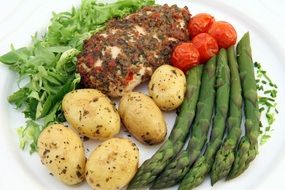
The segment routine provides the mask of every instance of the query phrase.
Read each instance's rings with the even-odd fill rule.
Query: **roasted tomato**
[[[199,52],[200,56],[200,59],[201,63],[202,63],[208,60],[218,52],[219,48],[217,41],[212,36],[207,33],[201,33],[197,35],[192,39],[192,42]]]
[[[193,43],[182,43],[175,48],[173,53],[171,59],[173,66],[174,66],[184,71],[185,72],[189,69],[199,64],[200,62],[200,57],[199,52]]]
[[[235,29],[230,23],[223,21],[215,21],[211,26],[208,31],[208,33],[216,39],[218,44],[220,48],[227,48],[236,43],[237,38],[237,34]]]
[[[201,13],[192,17],[189,22],[188,26],[188,30],[191,38],[192,38],[198,34],[207,32],[210,27],[215,20],[213,16],[209,14],[205,13]]]

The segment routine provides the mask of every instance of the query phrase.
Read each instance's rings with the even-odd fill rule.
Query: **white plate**
[[[282,34],[282,29],[274,32],[277,28],[273,21],[285,15],[281,10],[283,5],[281,1],[276,1],[275,4],[265,4],[266,1],[241,1],[228,3],[210,0],[194,1],[181,0],[176,3],[180,6],[188,6],[192,13],[206,12],[214,15],[217,20],[225,20],[230,21],[236,28],[240,38],[245,31],[250,31],[252,43],[253,54],[254,60],[260,61],[271,77],[278,85],[278,108],[280,113],[274,126],[274,130],[271,140],[265,145],[260,147],[260,153],[244,174],[237,178],[228,182],[219,182],[212,189],[250,190],[255,189],[265,189],[270,186],[273,189],[279,189],[282,182],[282,168],[285,168],[284,158],[283,154],[284,150],[285,140],[283,136],[285,129],[282,124],[281,116],[285,113],[285,104],[281,100],[285,95],[285,88],[284,81],[285,70],[284,47],[280,45],[276,37]],[[30,156],[28,152],[22,152],[18,147],[16,128],[24,124],[24,119],[22,114],[14,110],[12,106],[7,103],[7,98],[16,88],[16,75],[12,72],[8,70],[6,66],[0,64],[0,84],[1,88],[0,95],[0,169],[1,173],[0,182],[0,189],[3,190],[25,189],[68,190],[72,189],[81,190],[91,189],[85,184],[80,185],[73,187],[65,186],[53,177],[49,175],[49,172],[41,164],[36,154]],[[68,1],[46,0],[14,0],[9,2],[0,0],[1,4],[0,11],[0,55],[8,51],[11,42],[17,47],[28,45],[30,42],[30,36],[37,31],[44,32],[48,24],[52,11],[61,11],[68,10],[73,5],[79,5],[79,0]],[[138,144],[140,147],[141,163],[148,158],[154,153],[158,146],[152,148]],[[165,114],[167,119],[169,130],[172,126],[174,121],[174,114]],[[210,188],[209,178],[196,189],[202,190]],[[158,3],[166,3],[173,4],[173,1],[167,0],[159,0]],[[88,146],[94,147],[94,143],[88,143]],[[267,7],[271,9],[264,9]]]

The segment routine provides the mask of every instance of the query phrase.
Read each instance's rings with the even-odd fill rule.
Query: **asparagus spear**
[[[245,117],[246,118],[245,123],[246,133],[244,137],[242,138],[235,156],[235,160],[232,168],[227,178],[228,180],[236,177],[243,173],[248,167],[251,161],[255,158],[258,153],[258,147],[259,125],[260,124],[259,117],[259,111],[258,107],[257,96],[256,83],[254,73],[254,67],[252,59],[251,54],[250,40],[249,33],[246,33],[239,42],[237,46],[237,58],[238,62],[244,101]]]
[[[184,150],[178,154],[178,156],[167,165],[165,169],[155,181],[151,189],[159,189],[172,186],[178,183],[184,176],[189,169],[192,164],[198,157],[203,146],[206,141],[211,119],[214,101],[215,93],[214,84],[215,86],[216,55],[213,58],[208,61],[204,67],[202,78],[202,82],[200,92],[199,99],[197,104],[195,122],[194,120],[193,129],[187,150]]]
[[[195,115],[195,111],[198,98],[201,81],[201,78],[203,67],[202,65],[190,69],[187,74],[187,82],[186,93],[185,98],[180,108],[180,112],[176,119],[173,129],[168,139],[162,147],[149,159],[145,161],[139,169],[135,176],[129,184],[128,189],[137,189],[144,188],[152,183],[157,176],[165,167],[171,160],[180,151],[183,146],[185,142],[190,129],[191,124]]]
[[[231,75],[230,99],[229,112],[229,116],[227,122],[228,134],[223,144],[218,151],[216,155],[214,163],[211,170],[211,183],[212,185],[222,178],[228,175],[234,161],[234,152],[236,148],[241,134],[241,130],[240,125],[241,125],[242,109],[242,104],[241,87],[240,80],[236,58],[234,50],[234,46],[231,46],[227,51],[228,58]]]
[[[217,61],[216,80],[216,100],[215,114],[212,132],[211,133],[211,137],[205,152],[204,155],[201,155],[190,170],[183,179],[179,187],[179,190],[188,190],[198,186],[202,183],[205,177],[209,172],[214,161],[214,157],[216,153],[222,142],[224,131],[225,129],[228,110],[230,90],[230,71],[228,65],[227,57],[227,53],[225,49],[221,49],[218,55]]]

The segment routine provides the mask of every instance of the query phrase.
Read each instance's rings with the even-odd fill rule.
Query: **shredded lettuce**
[[[65,121],[61,108],[61,102],[64,95],[78,87],[80,82],[80,77],[75,71],[76,57],[82,48],[83,41],[88,38],[94,33],[104,28],[106,21],[112,18],[119,17],[129,14],[147,5],[154,5],[155,0],[120,0],[114,3],[108,4],[96,3],[96,0],[83,0],[79,8],[73,8],[68,12],[54,13],[46,34],[41,38],[36,35],[32,37],[33,42],[31,46],[15,49],[12,45],[11,51],[0,57],[0,62],[8,65],[10,69],[18,73],[19,77],[17,81],[20,89],[7,98],[10,103],[15,105],[17,109],[22,111],[27,119],[26,125],[17,130],[19,136],[20,146],[23,149],[29,147],[31,153],[37,151],[37,140],[40,133],[48,124],[52,123]]]

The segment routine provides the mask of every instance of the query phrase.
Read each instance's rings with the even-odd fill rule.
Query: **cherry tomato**
[[[202,63],[208,60],[218,52],[219,48],[217,41],[212,36],[207,33],[200,33],[193,38],[191,42],[192,42],[199,52],[200,56],[201,63]]]
[[[218,44],[220,48],[227,48],[235,44],[237,39],[237,35],[236,31],[233,26],[229,23],[224,21],[215,21],[211,26],[208,31],[208,33],[216,39]]]
[[[189,43],[183,43],[179,45],[175,48],[173,53],[171,59],[173,66],[174,66],[180,69],[185,72],[189,69],[199,64],[200,62],[200,57],[199,52],[192,42],[191,43],[187,42]]]
[[[198,34],[201,33],[207,32],[210,27],[215,20],[214,17],[209,14],[205,13],[201,13],[196,15],[191,18],[188,24],[188,30],[191,38],[192,38]]]

